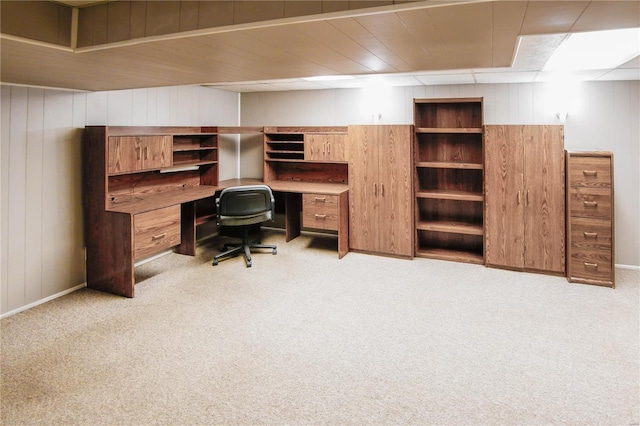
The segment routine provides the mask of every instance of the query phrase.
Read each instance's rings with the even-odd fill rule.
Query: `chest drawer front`
[[[319,194],[303,194],[303,227],[331,230],[338,230],[338,222],[339,200],[338,196]]]
[[[569,160],[569,176],[572,187],[582,187],[607,188],[611,186],[611,163],[610,158],[604,157],[589,157],[571,156]]]
[[[137,214],[134,217],[134,258],[137,260],[158,252],[180,244],[181,238],[180,205],[176,205],[148,212]]]
[[[570,259],[571,264],[570,267],[571,278],[577,278],[582,279],[608,282],[612,281],[612,259],[611,252],[597,250],[579,249],[573,248]]]
[[[610,251],[612,247],[612,241],[611,222],[607,220],[584,218],[574,218],[572,222],[570,238],[572,247],[584,249],[601,250]]]
[[[610,219],[611,215],[611,193],[609,189],[589,188],[569,188],[570,204],[570,216]]]

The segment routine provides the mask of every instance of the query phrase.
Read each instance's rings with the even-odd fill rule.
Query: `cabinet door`
[[[171,167],[172,140],[172,136],[146,136],[142,138],[142,151],[141,156],[142,160],[141,167],[143,169],[154,169],[166,167]]]
[[[132,136],[130,137],[109,137],[108,142],[108,173],[111,174],[123,173],[135,171],[141,169],[141,138]]]
[[[131,172],[148,169],[154,169],[171,166],[171,153],[172,149],[171,142],[171,136],[124,136],[122,137],[110,137],[108,144],[108,173],[113,174]]]
[[[378,234],[378,197],[379,193],[378,182],[378,150],[374,126],[359,126],[349,126],[348,138],[349,142],[349,191],[350,213],[349,234],[350,248],[358,250],[379,251]]]
[[[346,135],[342,134],[305,134],[305,144],[304,148],[305,152],[304,156],[305,160],[316,161],[347,161],[346,153],[347,149]]]
[[[324,135],[320,134],[304,134],[304,159],[308,161],[313,161],[324,160],[325,143]]]
[[[524,211],[523,176],[524,150],[522,140],[522,126],[505,126],[493,125],[485,127],[485,165],[486,169],[485,178],[485,255],[487,264],[520,269],[524,267]]]
[[[413,195],[411,159],[412,132],[410,126],[402,125],[396,126],[375,126],[376,140],[379,150],[379,187],[378,191],[379,215],[379,251],[386,253],[405,256],[413,256],[413,214],[412,203]]]
[[[563,126],[524,126],[523,130],[525,161],[524,166],[525,207],[524,250],[525,268],[561,273],[565,271],[565,192],[564,188],[565,170],[563,132]]]
[[[326,159],[329,161],[348,161],[348,147],[346,139],[346,135],[342,134],[336,134],[332,135],[327,135],[327,152]]]

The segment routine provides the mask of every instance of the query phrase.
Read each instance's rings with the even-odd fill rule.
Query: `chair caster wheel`
[[[216,259],[214,259],[212,263],[213,267],[214,266],[218,265],[219,261]]]
[[[247,267],[251,267],[252,265],[252,263],[251,262],[247,262]]]
[[[273,249],[273,253],[271,254],[276,255],[277,253],[277,249]]]

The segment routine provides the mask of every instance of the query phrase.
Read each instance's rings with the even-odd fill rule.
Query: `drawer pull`
[[[152,240],[154,241],[159,240],[166,237],[166,233],[167,232],[163,233],[152,236]]]
[[[596,268],[597,270],[598,265],[597,263],[585,262],[584,261],[584,265],[585,267],[589,267]]]
[[[316,197],[313,199],[317,202],[326,202],[326,197]]]
[[[583,170],[583,175],[586,176],[597,176],[597,171],[593,170]]]
[[[597,207],[598,203],[595,201],[585,201],[583,202],[585,207]]]
[[[326,215],[324,214],[315,214],[315,218],[318,219],[324,219],[322,220],[326,219]]]
[[[584,231],[584,236],[587,237],[592,237],[596,238],[598,235],[598,233],[596,232],[592,232]]]

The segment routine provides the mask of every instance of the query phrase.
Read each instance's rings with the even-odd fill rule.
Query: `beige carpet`
[[[255,254],[252,268],[245,268],[242,258],[227,260],[214,267],[209,263],[220,241],[200,246],[197,258],[172,254],[137,267],[136,299],[127,299],[84,289],[2,320],[1,420],[3,425],[39,424],[66,425],[342,424],[347,425],[379,424],[516,425],[559,424],[592,425],[636,425],[640,422],[639,271],[619,270],[617,290],[568,283],[564,278],[491,269],[481,266],[423,259],[405,260],[351,253],[338,261],[334,239],[307,234],[287,244],[280,231],[269,231],[265,241],[278,243],[278,254]]]

